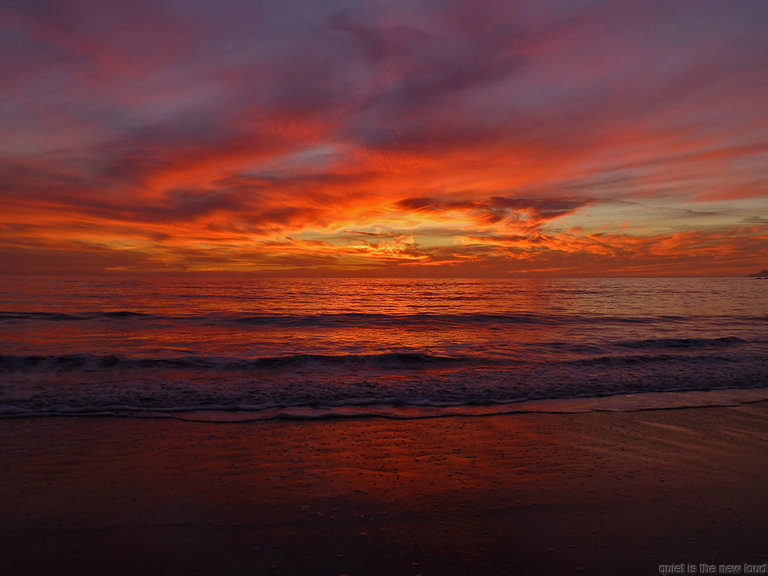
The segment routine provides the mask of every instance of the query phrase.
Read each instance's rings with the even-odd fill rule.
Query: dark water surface
[[[381,415],[403,417],[486,413],[514,408],[521,402],[679,391],[754,389],[768,387],[768,283],[750,278],[489,280],[485,279],[247,279],[190,277],[83,279],[14,277],[0,276],[0,415],[116,414],[231,419]]]

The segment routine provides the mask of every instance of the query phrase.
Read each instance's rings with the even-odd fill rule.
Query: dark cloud
[[[4,273],[29,274],[90,274],[124,270],[162,269],[167,267],[160,259],[137,250],[119,250],[102,247],[75,245],[64,247],[39,247],[15,246],[11,248],[0,245],[0,266]]]
[[[740,222],[747,224],[755,224],[764,226],[768,225],[768,217],[756,215],[754,215],[742,219]]]
[[[572,213],[592,203],[592,199],[578,198],[531,198],[500,196],[493,196],[487,199],[448,201],[430,197],[422,197],[408,198],[398,201],[396,205],[399,209],[421,211],[465,211],[475,215],[487,224],[491,224],[505,220],[509,220],[517,222],[521,219],[526,219],[532,224],[536,224]]]
[[[159,216],[168,220],[176,218],[183,220],[192,219],[212,213],[221,211],[228,212],[237,212],[248,208],[248,202],[233,192],[224,190],[195,190],[175,189],[169,191],[166,195],[166,205],[161,208]]]
[[[396,207],[408,210],[438,210],[442,204],[438,199],[427,197],[417,197],[415,198],[407,198],[396,202]]]
[[[490,199],[490,205],[494,208],[499,208],[509,210],[522,210],[530,212],[539,220],[547,220],[559,217],[568,214],[586,206],[593,201],[589,199],[577,198],[566,198],[540,199],[496,196]]]

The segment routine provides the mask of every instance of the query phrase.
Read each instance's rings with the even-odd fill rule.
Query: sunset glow
[[[765,1],[697,1],[395,2],[94,2],[67,0],[55,2],[5,2],[0,10],[2,98],[0,102],[0,265],[5,272],[58,273],[225,271],[288,275],[509,276],[524,274],[587,275],[740,275],[768,267],[768,5]]]

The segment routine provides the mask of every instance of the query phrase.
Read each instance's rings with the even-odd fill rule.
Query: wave
[[[454,314],[431,314],[427,313],[415,314],[399,314],[350,312],[311,314],[256,314],[238,315],[216,314],[166,314],[162,315],[125,310],[116,311],[89,311],[68,313],[31,311],[23,312],[12,312],[0,311],[0,321],[50,321],[55,322],[68,321],[72,322],[111,319],[143,319],[149,321],[175,321],[181,323],[201,323],[210,324],[267,326],[272,325],[281,327],[286,326],[306,327],[315,326],[367,326],[429,324],[483,324],[494,323],[517,324],[548,324],[572,321],[577,317],[545,315],[524,312],[500,314],[476,313]]]
[[[659,338],[636,340],[622,341],[615,343],[616,346],[635,349],[655,349],[682,348],[686,349],[705,348],[714,348],[738,345],[748,343],[748,341],[737,337],[720,337],[716,338]]]
[[[415,352],[389,352],[377,354],[354,354],[342,355],[298,354],[272,357],[246,358],[192,356],[148,358],[135,358],[112,355],[75,354],[53,355],[0,355],[0,371],[9,372],[32,369],[41,370],[52,369],[57,371],[84,369],[135,368],[192,368],[210,370],[285,369],[327,366],[332,367],[366,367],[384,369],[408,369],[447,366],[459,364],[492,363],[491,359],[473,357],[441,356]]]
[[[74,321],[83,319],[82,315],[76,314],[70,314],[54,312],[0,312],[0,321],[38,321],[42,320],[53,321]]]
[[[590,366],[621,367],[626,367],[634,365],[674,363],[693,363],[703,368],[713,363],[736,363],[742,359],[735,357],[710,355],[702,356],[691,356],[680,354],[637,354],[633,355],[607,355],[563,361],[560,363],[572,366],[580,366],[585,367]]]
[[[755,362],[754,351],[749,352],[757,343],[734,336],[711,338],[659,338],[593,343],[559,341],[518,343],[516,354],[513,348],[500,354],[483,355],[465,346],[465,354],[440,355],[426,350],[405,350],[376,353],[327,354],[317,353],[303,353],[258,357],[212,356],[197,355],[191,351],[182,355],[129,356],[116,354],[73,353],[63,354],[0,355],[0,373],[27,371],[49,371],[57,373],[80,370],[93,371],[136,369],[186,369],[202,371],[282,371],[301,369],[371,370],[374,374],[380,371],[403,369],[420,370],[451,368],[457,369],[482,367],[511,369],[522,366],[622,366],[679,362],[701,362],[703,367],[712,362],[731,363],[741,361]]]
[[[412,352],[336,356],[313,354],[252,358],[231,358],[188,356],[149,358],[81,354],[0,356],[0,416],[78,415],[193,414],[217,414],[216,418],[235,419],[314,418],[374,414],[400,414],[416,411],[422,418],[427,410],[441,415],[453,411],[498,411],[500,407],[527,401],[561,401],[615,395],[764,388],[768,382],[768,358],[762,353],[725,351],[716,353],[638,354],[584,358],[556,361],[544,358],[534,361],[443,356]]]
[[[681,322],[695,320],[690,317],[662,315],[658,316],[628,316],[595,314],[591,315],[521,312],[493,313],[423,313],[413,314],[346,312],[311,314],[253,314],[239,315],[206,313],[202,314],[163,314],[147,313],[129,310],[110,310],[105,311],[56,312],[42,311],[0,311],[0,321],[45,321],[60,322],[65,321],[122,320],[174,321],[192,323],[196,322],[230,324],[292,326],[365,326],[426,324],[430,325],[513,324],[557,325],[577,323],[592,324],[599,323],[640,324],[664,322]]]
[[[119,310],[115,311],[97,311],[68,313],[40,311],[23,311],[19,312],[9,311],[0,311],[0,321],[50,321],[54,322],[73,321],[84,321],[98,319],[106,319],[135,318],[160,319],[164,317],[147,313],[125,310]]]
[[[0,419],[66,417],[103,417],[165,419],[211,423],[242,423],[281,420],[316,420],[377,418],[401,420],[410,420],[459,417],[507,416],[525,414],[574,414],[600,412],[638,412],[642,411],[740,406],[768,401],[768,387],[744,389],[688,390],[605,395],[506,401],[467,402],[457,403],[420,401],[394,403],[385,401],[364,403],[344,402],[325,404],[283,406],[267,405],[254,406],[242,405],[169,408],[164,409],[127,406],[78,407],[43,410],[15,408],[0,408]]]

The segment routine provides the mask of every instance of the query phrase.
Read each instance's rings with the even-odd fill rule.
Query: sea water
[[[199,276],[85,278],[0,276],[0,417],[63,415],[120,415],[218,420],[360,416],[413,417],[484,414],[522,410],[629,409],[740,402],[768,397],[768,282],[751,278],[577,279],[287,279]]]

